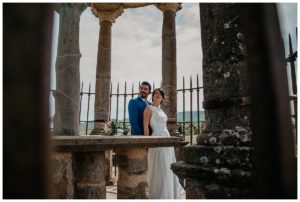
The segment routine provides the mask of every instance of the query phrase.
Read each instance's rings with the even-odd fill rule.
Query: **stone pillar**
[[[103,11],[94,9],[93,12],[99,19],[100,26],[98,48],[97,63],[96,76],[95,99],[95,111],[94,120],[95,118],[94,128],[91,134],[104,134],[105,121],[109,120],[110,109],[109,104],[110,106],[110,95],[111,73],[111,28],[112,24],[115,20],[124,10]]]
[[[92,11],[95,16],[99,18],[100,27],[99,36],[98,48],[97,65],[96,76],[95,99],[94,128],[91,133],[91,135],[100,135],[98,134],[106,135],[104,130],[105,126],[105,121],[109,120],[110,108],[110,95],[111,73],[111,27],[116,18],[122,14],[124,8],[115,8],[113,4],[108,5],[108,7],[101,5],[97,4],[92,6]],[[105,179],[107,185],[112,185],[112,150],[105,151],[105,156],[107,164],[108,164]]]
[[[75,194],[74,198],[79,199],[106,199],[105,176],[105,172],[106,168],[102,165],[105,160],[104,155],[104,151],[99,152],[79,152],[74,154],[75,167],[74,172],[76,176],[76,181],[74,185],[75,187]]]
[[[237,4],[217,4],[200,4],[201,24],[201,31],[203,55],[203,75],[204,97],[203,107],[205,110],[205,128],[202,134],[197,137],[197,145],[188,146],[183,149],[183,163],[177,163],[172,165],[172,170],[182,178],[186,178],[186,191],[188,199],[203,198],[249,198],[254,197],[253,192],[252,180],[253,172],[253,160],[252,131],[250,127],[250,104],[248,74],[248,67],[246,61],[246,51],[240,26],[239,18],[240,14]]]
[[[162,104],[162,108],[165,112],[168,117],[168,121],[167,123],[168,129],[171,135],[176,135],[177,131],[177,76],[176,53],[176,36],[175,21],[176,11],[181,10],[181,5],[178,3],[160,3],[155,6],[163,12],[162,43],[162,88],[165,92],[166,98],[166,104]]]
[[[54,131],[54,135],[79,135],[79,120],[80,98],[80,73],[79,69],[81,56],[79,48],[79,28],[80,14],[87,8],[86,4],[70,3],[65,3],[63,4],[58,4],[56,11],[60,14],[59,25],[59,32],[56,65],[56,81],[55,104]]]
[[[148,161],[147,152],[147,148],[132,148],[130,149],[117,149],[117,159],[118,159],[117,163],[119,171],[118,175],[117,192],[117,199],[147,199],[149,198],[147,178]]]

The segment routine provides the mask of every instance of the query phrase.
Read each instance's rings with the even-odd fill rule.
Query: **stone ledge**
[[[162,147],[183,146],[189,143],[185,141],[180,141],[179,137],[165,137],[143,136],[113,136],[91,135],[87,136],[52,136],[52,144],[55,151],[62,151],[66,152],[67,151],[78,152],[99,151],[103,151],[108,149],[125,148],[131,148],[144,147],[148,148],[157,147]]]

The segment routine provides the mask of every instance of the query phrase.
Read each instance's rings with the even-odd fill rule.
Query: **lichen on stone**
[[[219,146],[215,147],[214,146],[214,150],[218,153],[220,153],[222,150],[223,149]]]
[[[217,141],[218,140],[214,137],[213,137],[209,139],[209,141],[211,145],[215,145]]]
[[[202,156],[200,159],[201,164],[207,164],[209,161],[207,157],[206,156]]]

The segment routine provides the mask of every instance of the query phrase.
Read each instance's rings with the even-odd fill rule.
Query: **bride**
[[[148,152],[148,173],[149,195],[149,199],[181,199],[181,192],[185,193],[181,185],[180,185],[178,177],[174,174],[170,168],[172,163],[176,162],[174,147],[160,147],[158,148],[150,148]],[[149,135],[149,122],[153,131],[151,135],[154,136],[170,136],[167,127],[167,117],[160,107],[160,103],[161,104],[165,98],[164,93],[160,88],[154,90],[152,94],[152,98],[153,104],[146,107],[144,113],[144,135]]]

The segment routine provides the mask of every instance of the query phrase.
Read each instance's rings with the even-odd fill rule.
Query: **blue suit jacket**
[[[143,114],[146,107],[146,103],[139,97],[138,97],[130,100],[128,105],[129,119],[131,127],[131,134],[134,135],[144,135],[143,124]]]

